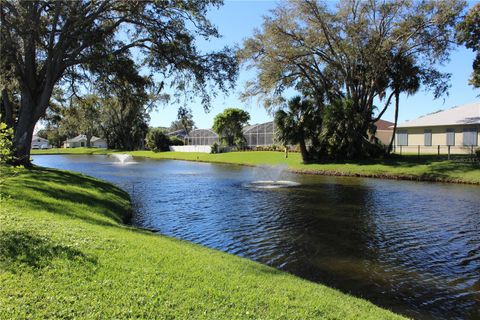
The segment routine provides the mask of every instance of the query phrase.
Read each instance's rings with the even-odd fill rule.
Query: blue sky
[[[440,71],[448,72],[452,74],[449,96],[434,100],[432,94],[422,90],[412,96],[402,96],[401,101],[399,118],[400,122],[411,119],[441,109],[449,108],[453,106],[480,100],[480,90],[475,90],[467,84],[472,70],[472,64],[474,57],[473,52],[462,47],[458,47],[451,55],[450,63],[439,67]],[[226,46],[241,45],[242,41],[252,35],[255,28],[259,28],[262,23],[262,16],[268,15],[270,9],[276,6],[276,1],[239,1],[226,1],[224,5],[218,9],[212,9],[209,14],[209,18],[218,28],[223,37],[210,42],[200,41],[199,45],[202,50],[213,50]],[[250,113],[251,117],[250,124],[270,121],[272,117],[261,106],[256,104],[254,100],[247,104],[239,100],[239,94],[244,87],[244,83],[255,75],[252,71],[241,70],[236,88],[230,92],[229,96],[219,95],[213,102],[213,107],[209,113],[205,113],[200,103],[192,103],[188,105],[192,110],[196,125],[203,128],[212,126],[214,116],[225,108],[230,107],[236,107],[244,109]],[[150,126],[169,126],[176,118],[178,105],[164,105],[151,114]],[[393,120],[393,107],[384,114],[383,119],[388,120]]]

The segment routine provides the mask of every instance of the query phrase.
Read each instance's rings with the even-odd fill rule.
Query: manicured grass
[[[110,184],[79,174],[45,168],[21,169],[12,177],[10,168],[0,167],[2,178],[0,212],[0,319],[33,319],[56,318],[117,319],[135,318],[186,319],[401,319],[397,315],[377,307],[366,301],[349,296],[324,286],[306,281],[251,261],[196,245],[125,226],[122,222],[132,212],[128,194]]]
[[[167,152],[156,153],[148,151],[127,152],[134,156],[139,156],[162,159],[176,159],[227,163],[247,165],[273,165],[286,164],[292,171],[304,173],[371,177],[416,180],[471,183],[480,184],[480,167],[479,163],[447,161],[430,156],[416,157],[418,156],[406,156],[389,159],[315,164],[303,164],[299,153],[290,153],[287,160],[282,152],[259,151],[253,152],[235,152],[219,154]]]
[[[197,161],[216,162],[249,165],[257,165],[266,164],[270,165],[285,164],[293,171],[305,173],[332,175],[341,175],[399,179],[467,183],[480,184],[480,164],[466,161],[448,161],[443,158],[427,155],[419,157],[415,155],[398,156],[390,159],[318,164],[303,164],[299,153],[290,153],[287,160],[282,152],[234,152],[219,154],[168,152],[155,153],[150,151],[133,151],[128,153],[132,155],[158,159],[175,159]],[[46,153],[53,154],[66,150],[70,150],[74,153],[90,153],[91,149],[56,149],[35,151],[34,154]],[[94,151],[106,153],[111,151],[102,149]]]
[[[41,149],[35,149],[31,150],[32,155],[33,154],[105,154],[110,152],[113,150],[109,150],[102,148],[92,148],[81,147],[77,148],[63,148]]]

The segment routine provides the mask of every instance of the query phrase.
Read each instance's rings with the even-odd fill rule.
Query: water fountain
[[[133,158],[131,155],[127,154],[111,154],[111,156],[115,158],[119,163],[120,164],[128,164],[135,163],[137,162],[131,161]]]
[[[253,181],[245,185],[248,187],[263,189],[270,189],[290,187],[296,186],[300,185],[300,183],[288,180],[281,180],[285,173],[288,166],[286,165],[261,165],[263,166],[258,166],[254,172],[255,176],[258,180]]]

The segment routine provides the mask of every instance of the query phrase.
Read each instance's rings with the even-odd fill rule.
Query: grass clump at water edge
[[[132,211],[127,193],[109,184],[83,175],[57,170],[35,168],[30,170],[20,169],[17,174],[7,177],[1,188],[0,227],[0,318],[77,318],[248,319],[397,319],[401,317],[363,300],[346,295],[324,286],[305,281],[275,269],[241,258],[189,243],[126,226],[122,223]],[[0,167],[1,173],[7,175],[9,168]]]

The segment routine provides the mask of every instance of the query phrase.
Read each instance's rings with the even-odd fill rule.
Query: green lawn
[[[234,152],[218,154],[169,152],[133,151],[128,153],[132,155],[158,159],[173,159],[240,164],[245,165],[274,164],[286,164],[292,171],[317,174],[360,176],[384,178],[449,182],[455,182],[480,184],[480,166],[478,162],[474,163],[465,161],[450,161],[430,155],[418,157],[414,155],[398,156],[391,159],[320,164],[302,164],[299,153],[290,153],[287,160],[282,152]],[[67,153],[71,150],[71,153],[107,153],[112,151],[104,149],[100,150],[96,149],[76,148],[76,149],[56,149],[34,151],[33,154],[44,154]]]
[[[399,319],[401,318],[366,301],[349,296],[327,287],[309,282],[251,261],[196,245],[126,226],[122,223],[132,210],[128,194],[110,184],[79,174],[43,168],[21,169],[14,176],[7,167],[0,167],[0,319],[86,318],[91,319],[131,318],[192,319]]]
[[[92,148],[81,147],[77,148],[63,148],[41,149],[32,149],[31,152],[33,154],[106,154],[112,151],[113,150],[109,150],[101,148]]]

